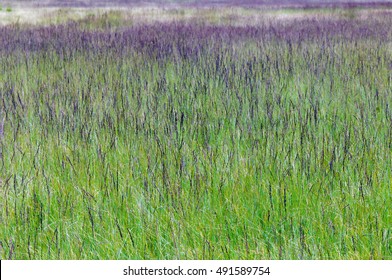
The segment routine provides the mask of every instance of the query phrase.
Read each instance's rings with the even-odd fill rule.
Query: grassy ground
[[[271,1],[252,1],[224,0],[208,5],[202,1],[183,1],[179,0],[167,1],[163,0],[139,1],[128,1],[124,0],[110,1],[109,5],[107,1],[56,1],[52,0],[42,1],[30,1],[22,0],[18,1],[4,2],[0,6],[0,25],[18,24],[39,25],[63,24],[71,20],[78,21],[87,17],[112,15],[110,21],[119,22],[118,18],[127,25],[144,23],[165,22],[176,20],[208,23],[224,25],[259,25],[265,22],[278,21],[290,21],[308,18],[318,19],[323,18],[360,18],[379,17],[383,11],[392,9],[392,3],[385,1],[368,2],[364,1],[356,1],[351,9],[342,4],[352,1],[332,1],[327,5],[321,1]]]
[[[321,11],[289,21],[285,18],[253,11],[261,19],[248,26],[250,10],[234,9],[229,13],[241,15],[241,20],[227,21],[225,13],[218,14],[213,10],[150,10],[159,13],[177,13],[176,20],[155,22],[136,21],[129,11],[95,14],[63,25],[31,26],[16,24],[0,28],[0,142],[1,146],[0,187],[0,254],[2,259],[392,259],[392,188],[391,181],[392,152],[392,52],[391,15],[388,10],[351,10]],[[199,19],[199,14],[209,15],[207,22]]]

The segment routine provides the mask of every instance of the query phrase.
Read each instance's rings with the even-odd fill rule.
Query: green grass
[[[359,42],[345,41],[344,45],[330,44],[326,52],[316,43],[290,45],[281,42],[251,43],[222,50],[220,69],[210,60],[215,54],[201,56],[198,60],[169,58],[157,61],[142,53],[130,52],[120,58],[111,51],[90,58],[89,53],[79,52],[65,59],[53,52],[24,55],[20,53],[0,57],[0,87],[2,115],[6,117],[2,141],[0,220],[1,258],[18,259],[392,259],[391,173],[392,159],[392,91],[390,63],[391,53],[387,45],[364,40]]]

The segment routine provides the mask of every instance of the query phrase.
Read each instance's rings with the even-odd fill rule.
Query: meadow
[[[154,11],[155,18],[143,21],[123,10],[92,14],[76,19],[31,25],[19,22],[0,26],[0,259],[388,259],[392,258],[392,10],[388,8],[351,8],[265,11],[257,8],[230,8],[220,13],[215,9],[197,7]]]

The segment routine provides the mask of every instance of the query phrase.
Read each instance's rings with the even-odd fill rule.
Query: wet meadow
[[[251,8],[220,17],[217,10],[204,10],[200,13],[212,15],[211,20],[185,16],[187,12],[180,9],[170,10],[172,20],[135,21],[123,15],[127,12],[107,12],[57,24],[28,25],[19,23],[0,26],[0,259],[392,259],[392,10],[347,8],[310,10],[302,16],[290,17],[295,11],[287,11],[286,17],[279,17],[280,11],[273,11],[274,17],[263,18],[263,11]]]

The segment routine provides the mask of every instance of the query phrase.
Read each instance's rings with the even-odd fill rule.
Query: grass
[[[39,27],[8,26],[0,29],[0,74],[1,116],[4,120],[4,130],[1,134],[0,254],[3,259],[392,259],[391,173],[392,159],[392,63],[390,17],[319,20],[303,19],[290,24],[275,22],[254,27],[215,26],[177,22],[123,26],[119,15],[94,18],[59,26]]]

